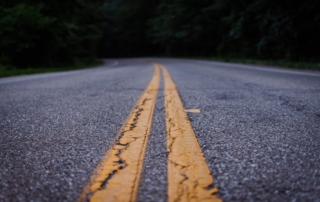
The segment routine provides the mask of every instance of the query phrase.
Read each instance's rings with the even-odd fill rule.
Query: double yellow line
[[[90,180],[77,201],[105,201],[110,202],[114,201],[129,202],[136,200],[141,173],[149,135],[151,127],[153,114],[160,82],[160,69],[162,70],[164,78],[165,90],[166,123],[167,137],[168,167],[168,202],[187,201],[222,201],[215,195],[218,190],[213,187],[213,178],[207,165],[205,159],[184,109],[183,104],[180,98],[176,87],[169,73],[164,66],[154,63],[155,71],[151,81],[135,106],[117,135],[114,142],[110,147],[92,175]]]

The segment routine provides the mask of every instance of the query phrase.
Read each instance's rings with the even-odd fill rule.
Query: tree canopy
[[[85,0],[49,0],[45,1],[35,0],[16,0],[8,1],[0,0],[0,63],[21,66],[40,66],[73,63],[80,61],[89,61],[97,57],[125,57],[148,56],[220,56],[267,59],[281,59],[291,61],[299,61],[320,62],[320,39],[320,1],[316,0],[302,1],[276,0],[176,0],[171,1],[163,0],[97,0],[93,1]]]

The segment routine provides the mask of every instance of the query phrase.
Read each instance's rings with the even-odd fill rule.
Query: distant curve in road
[[[135,104],[147,86],[154,72],[153,61],[166,67],[174,82],[185,109],[198,109],[200,113],[186,112],[210,172],[214,178],[213,186],[219,189],[218,197],[225,201],[318,201],[320,196],[320,74],[316,72],[299,71],[239,64],[193,60],[154,58],[104,60],[105,64],[95,68],[73,71],[12,77],[0,79],[0,201],[75,201],[83,189],[98,164],[112,144],[118,132]],[[164,81],[162,77],[156,102],[136,199],[138,201],[168,201],[168,165],[165,94]]]

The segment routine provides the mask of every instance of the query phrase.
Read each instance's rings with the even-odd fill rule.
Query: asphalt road
[[[66,72],[13,77],[0,79],[0,201],[75,201],[88,181],[94,169],[109,147],[132,108],[148,84],[153,74],[154,68],[151,62],[158,62],[166,67],[175,83],[186,109],[199,108],[202,113],[187,113],[214,180],[214,184],[219,190],[218,196],[225,201],[320,201],[320,73],[195,60],[147,58],[148,59],[130,59],[106,60],[105,65],[89,69]],[[164,96],[162,79],[157,100],[138,193],[137,201],[167,201],[167,162]]]

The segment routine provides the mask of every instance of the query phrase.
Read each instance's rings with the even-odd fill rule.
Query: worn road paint
[[[185,112],[196,113],[200,113],[200,110],[198,109],[187,109],[189,110],[184,110]]]
[[[152,79],[145,91],[141,96],[139,100],[119,132],[114,143],[99,164],[90,181],[77,201],[102,201],[113,202],[111,201],[124,202],[135,201],[136,199],[139,182],[149,134],[151,126],[153,114],[160,82],[160,71],[159,67],[155,67],[155,71]]]
[[[166,118],[167,140],[168,164],[168,202],[189,201],[211,201],[218,202],[223,201],[216,196],[218,189],[213,187],[213,178],[208,167],[189,120],[184,109],[183,104],[180,98],[176,87],[168,71],[163,66],[158,64],[161,68],[163,72],[165,85],[165,98]]]

